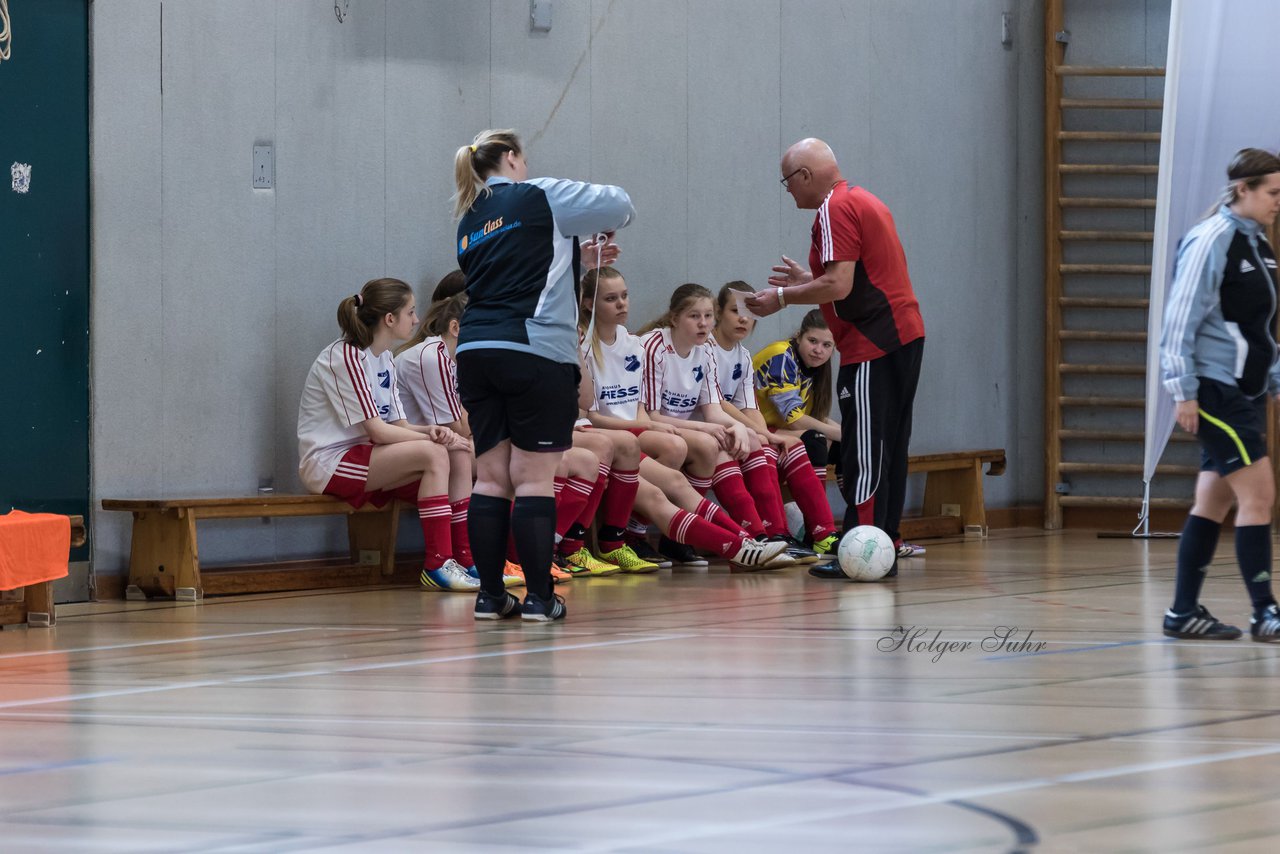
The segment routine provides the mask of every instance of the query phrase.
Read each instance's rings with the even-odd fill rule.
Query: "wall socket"
[[[941,516],[959,517],[961,514],[961,506],[958,504],[941,504]]]
[[[366,550],[359,550],[359,565],[364,566],[379,566],[381,559],[381,552],[378,550]]]
[[[273,145],[254,145],[253,153],[252,188],[257,189],[274,189],[274,160]]]

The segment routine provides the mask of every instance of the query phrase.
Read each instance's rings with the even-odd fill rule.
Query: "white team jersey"
[[[462,410],[457,391],[456,364],[443,340],[435,337],[414,346],[394,358],[399,391],[399,399],[410,423],[417,425],[443,425],[461,420]]]
[[[599,343],[599,363],[591,342],[584,341],[581,347],[583,358],[594,386],[594,401],[592,410],[607,416],[633,421],[637,419],[638,409],[645,389],[644,348],[640,339],[619,324],[613,345]]]
[[[398,397],[395,370],[391,352],[386,350],[378,356],[338,340],[323,350],[312,365],[303,388],[298,414],[298,432],[300,456],[299,474],[305,486],[313,493],[323,492],[344,454],[355,445],[370,442],[367,434],[359,425],[368,419],[380,417],[388,423],[406,419]]]
[[[722,399],[716,372],[716,361],[703,346],[694,346],[688,357],[680,357],[671,342],[670,328],[658,328],[641,338],[645,351],[644,371],[645,379],[643,404],[648,411],[655,411],[667,416],[689,420],[699,407],[708,404],[719,404]]]
[[[754,377],[751,353],[739,342],[731,349],[725,350],[713,336],[704,346],[715,361],[721,395],[724,399],[740,410],[753,410],[758,408],[755,398]]]

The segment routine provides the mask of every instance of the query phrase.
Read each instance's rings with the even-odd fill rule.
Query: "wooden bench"
[[[1006,467],[1006,455],[1004,449],[984,449],[909,456],[908,474],[924,473],[926,477],[922,515],[902,518],[900,529],[903,539],[922,539],[967,533],[986,536],[987,528],[983,484],[984,465],[988,476],[1002,475]],[[827,481],[835,481],[834,466],[827,466]]]
[[[50,627],[56,624],[56,612],[53,594],[53,581],[46,581],[37,584],[29,585],[16,591],[5,591],[21,596],[13,601],[0,601],[0,626],[25,623],[29,627]],[[86,531],[83,516],[75,515],[69,517],[71,525],[71,547],[76,548],[84,545],[86,538]]]
[[[416,573],[396,570],[395,547],[401,506],[394,500],[381,509],[366,505],[358,510],[334,497],[323,495],[258,495],[241,497],[150,500],[102,500],[103,510],[133,513],[132,541],[126,599],[162,596],[194,601],[209,595],[406,583],[416,579]],[[310,561],[201,571],[197,541],[197,522],[206,520],[321,516],[346,515],[350,553],[350,562]]]

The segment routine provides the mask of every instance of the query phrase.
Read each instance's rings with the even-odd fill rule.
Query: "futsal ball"
[[[806,532],[804,516],[797,503],[793,501],[785,504],[784,509],[787,528],[791,535],[798,540],[803,540]]]
[[[885,576],[893,566],[896,552],[892,539],[881,529],[870,525],[861,525],[843,534],[839,547],[839,563],[844,573],[854,581],[870,582],[879,580]]]

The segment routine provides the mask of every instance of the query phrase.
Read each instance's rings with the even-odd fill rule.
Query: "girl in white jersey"
[[[690,543],[713,553],[721,551],[715,543],[719,534],[696,523],[677,524],[674,538],[666,521],[678,507],[739,537],[747,535],[729,515],[695,491],[678,471],[688,448],[674,426],[655,423],[639,404],[645,380],[642,343],[623,326],[628,314],[628,296],[625,279],[615,268],[607,266],[588,272],[582,279],[582,346],[584,382],[581,405],[592,428],[574,435],[612,444],[615,469],[626,464],[638,478],[637,492],[632,491],[629,504],[607,492],[597,539],[606,559],[613,560],[620,550],[628,558],[636,547],[648,548],[643,539],[635,538],[628,547],[625,529],[631,502],[664,532],[663,540],[692,554]],[[707,561],[684,555],[681,563],[705,565]],[[783,562],[770,560],[770,568],[783,566]],[[661,560],[661,556],[653,553],[651,560]]]
[[[643,335],[645,383],[642,404],[653,421],[676,426],[690,448],[685,470],[691,484],[701,492],[713,487],[722,506],[753,536],[763,538],[786,531],[771,531],[761,517],[751,493],[762,495],[778,487],[773,465],[756,434],[724,411],[715,360],[703,346],[710,336],[714,320],[714,302],[710,291],[699,285],[691,283],[678,287],[671,296],[668,312],[649,327],[650,331]]]
[[[437,426],[410,426],[399,401],[391,344],[411,336],[417,319],[412,289],[397,279],[376,279],[339,304],[337,319],[343,335],[320,353],[308,373],[299,407],[300,478],[310,491],[338,496],[358,507],[371,500],[377,507],[394,497],[417,503],[426,552],[421,580],[425,589],[477,591],[479,585],[454,558],[449,526],[450,512],[447,490],[450,448],[469,448],[469,443],[453,432]]]
[[[756,290],[744,281],[734,281],[723,286],[717,297],[717,320],[712,336],[705,346],[716,362],[723,407],[726,413],[752,430],[768,450],[776,449],[776,466],[781,471],[804,518],[806,530],[814,552],[820,555],[830,554],[838,544],[832,512],[825,490],[810,461],[804,442],[796,434],[770,431],[757,405],[754,383],[752,356],[742,342],[754,330],[756,318],[747,311],[736,294],[751,295]],[[766,493],[754,493],[762,513],[773,525],[787,528],[780,490],[769,489]]]

